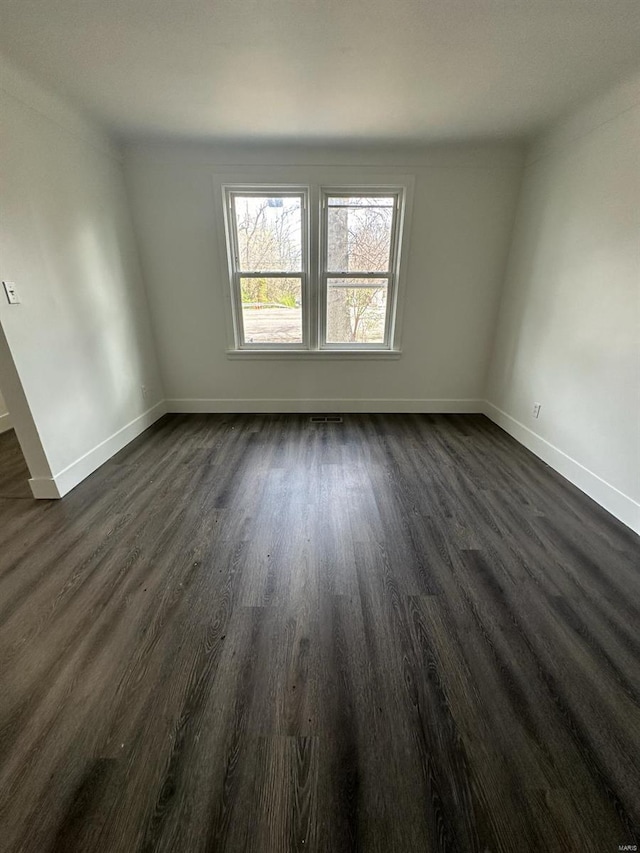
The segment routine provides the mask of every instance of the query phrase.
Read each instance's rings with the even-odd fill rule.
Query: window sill
[[[329,350],[303,350],[247,349],[245,350],[227,350],[227,358],[231,360],[309,360],[330,361],[334,360],[343,361],[361,360],[365,361],[374,360],[399,360],[402,354],[400,350],[339,350],[335,349]]]

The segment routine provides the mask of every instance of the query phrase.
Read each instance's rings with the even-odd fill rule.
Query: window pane
[[[240,271],[263,272],[300,272],[302,268],[302,203],[300,197],[234,195],[238,250],[238,266]]]
[[[302,333],[301,278],[241,278],[241,293],[244,334],[244,343],[302,343],[303,339]]]
[[[386,204],[391,199],[369,198],[362,197],[345,199],[329,198],[327,245],[327,268],[329,272],[387,272],[389,268],[394,207]],[[343,204],[332,206],[334,201],[349,202],[349,205]]]
[[[327,285],[327,343],[384,343],[384,338],[388,279],[329,279]]]

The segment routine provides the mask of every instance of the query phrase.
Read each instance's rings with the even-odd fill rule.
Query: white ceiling
[[[640,65],[640,0],[0,0],[0,51],[71,98],[121,136],[173,136],[232,140],[433,141],[521,137],[535,132],[567,108]]]

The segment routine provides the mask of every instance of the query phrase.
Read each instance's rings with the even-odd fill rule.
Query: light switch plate
[[[19,304],[20,300],[17,293],[15,283],[8,281],[2,281],[4,288],[9,304]]]

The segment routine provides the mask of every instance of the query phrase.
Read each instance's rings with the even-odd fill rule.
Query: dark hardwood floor
[[[0,496],[0,849],[5,853],[143,853],[373,851],[381,853],[611,851],[640,840],[640,540],[482,416],[345,415],[343,424],[313,425],[306,416],[167,416],[61,501],[48,503]],[[0,470],[12,469],[16,445],[2,438]]]
[[[32,499],[32,493],[28,483],[30,475],[13,429],[0,434],[0,498],[27,498]],[[0,524],[3,519],[0,515]]]

